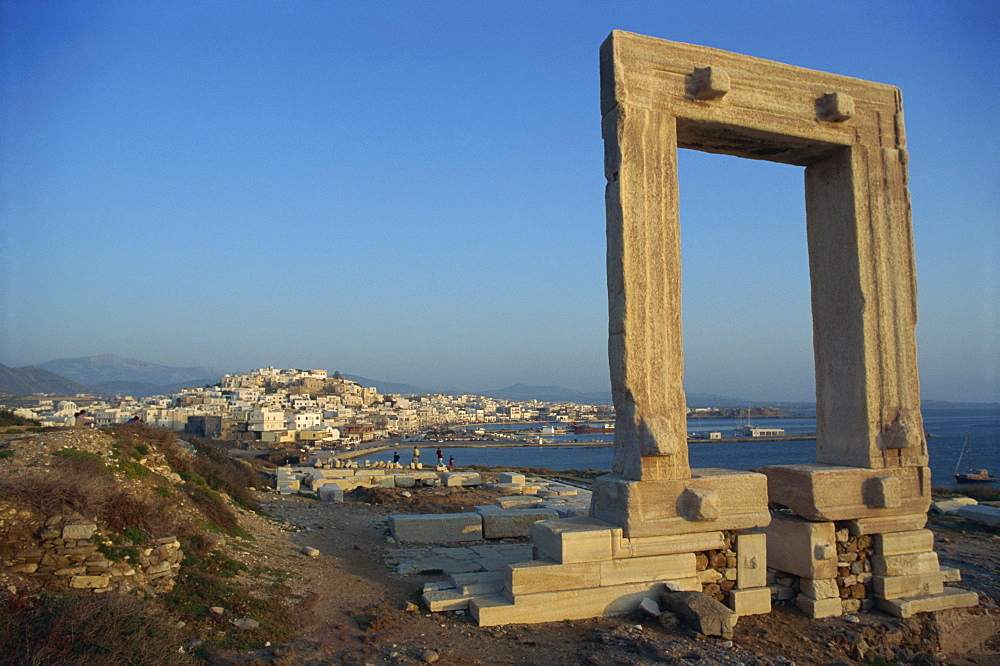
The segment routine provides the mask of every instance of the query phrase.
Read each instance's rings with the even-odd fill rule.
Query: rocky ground
[[[297,622],[292,640],[266,635],[273,643],[254,652],[209,650],[212,662],[239,664],[552,664],[762,664],[913,663],[1000,664],[1000,578],[1000,535],[955,517],[935,516],[931,520],[941,564],[962,569],[962,587],[980,592],[981,603],[977,609],[927,614],[903,621],[876,612],[811,621],[792,607],[779,605],[769,615],[741,618],[731,641],[703,637],[683,630],[665,630],[650,618],[640,616],[480,628],[462,611],[428,614],[419,605],[423,583],[444,579],[434,566],[400,566],[417,549],[388,540],[388,516],[399,513],[469,512],[475,505],[491,504],[499,492],[458,488],[364,489],[350,494],[346,503],[322,503],[304,496],[256,492],[268,516],[237,508],[240,524],[252,538],[216,535],[220,549],[246,566],[233,573],[243,589],[268,601],[275,590],[284,590],[274,603],[292,605]],[[47,471],[54,452],[67,446],[114,461],[110,436],[97,431],[74,430],[29,437],[18,434],[0,435],[0,479]],[[118,476],[121,488],[144,493],[154,476],[163,484],[173,474],[155,454],[143,460],[154,474],[137,480]],[[173,499],[173,511],[192,520],[198,517],[195,507],[178,492]],[[227,628],[233,608],[219,606],[219,626]],[[0,577],[4,590],[25,581]],[[505,549],[525,548],[524,542],[508,541]],[[315,558],[304,553],[307,548],[315,549]]]
[[[932,521],[942,562],[963,569],[963,587],[979,591],[983,604],[973,611],[950,611],[901,620],[879,613],[859,613],[855,618],[807,619],[793,607],[778,606],[770,615],[741,618],[732,641],[701,637],[690,632],[662,630],[651,618],[639,616],[480,628],[463,611],[431,614],[417,607],[423,583],[444,578],[436,571],[404,575],[395,573],[400,546],[388,540],[387,520],[390,514],[464,511],[477,504],[491,503],[495,493],[479,490],[416,488],[407,498],[401,490],[378,490],[342,504],[318,502],[304,497],[261,493],[260,499],[274,520],[247,513],[240,518],[257,539],[238,555],[254,568],[268,567],[289,572],[286,581],[301,622],[293,642],[267,647],[252,654],[214,654],[221,663],[473,664],[524,663],[557,664],[761,664],[912,663],[1000,664],[1000,618],[993,599],[1000,598],[1000,536],[955,519]],[[302,554],[305,546],[319,550],[317,558]]]

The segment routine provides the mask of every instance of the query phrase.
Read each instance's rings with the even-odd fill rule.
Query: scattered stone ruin
[[[501,593],[470,595],[469,610],[481,625],[575,619],[630,611],[666,590],[704,591],[727,604],[735,616],[770,612],[772,598],[791,599],[810,617],[835,616],[876,605],[894,615],[976,605],[977,594],[943,585],[959,578],[957,570],[941,570],[925,522],[930,500],[930,475],[919,400],[915,341],[916,305],[914,267],[901,96],[897,88],[712,49],[616,31],[601,46],[601,105],[605,151],[610,368],[617,419],[612,473],[595,480],[589,516],[536,522],[530,530],[536,559],[509,566]],[[676,149],[685,148],[804,166],[817,393],[816,464],[772,466],[757,472],[689,468],[681,327],[681,273]]]

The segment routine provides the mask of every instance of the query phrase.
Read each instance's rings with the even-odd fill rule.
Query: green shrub
[[[120,460],[117,466],[127,478],[134,479],[144,478],[151,473],[149,469],[137,462],[134,462],[130,460]]]
[[[152,488],[152,492],[157,496],[163,498],[171,498],[175,496],[175,492],[169,488],[160,486],[156,486]]]
[[[14,456],[14,452],[8,449],[0,450],[0,460],[10,458]]]
[[[66,448],[53,452],[52,455],[60,458],[82,460],[89,460],[98,462],[102,465],[104,465],[104,460],[100,455],[90,452],[82,451],[74,447],[66,447]]]
[[[194,472],[188,471],[180,471],[179,475],[183,481],[200,486],[207,487],[207,483],[201,476]]]

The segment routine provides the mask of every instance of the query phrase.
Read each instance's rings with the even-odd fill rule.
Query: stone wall
[[[120,543],[116,545],[92,522],[80,517],[57,516],[48,519],[43,527],[33,535],[32,543],[20,548],[2,561],[2,568],[8,572],[28,576],[36,583],[44,587],[59,589],[79,589],[102,593],[113,591],[123,592],[138,590],[154,593],[165,592],[173,588],[183,555],[179,542],[174,536],[152,540],[143,544]]]
[[[726,603],[728,599],[728,593],[736,587],[737,575],[737,555],[734,549],[735,541],[735,533],[726,530],[723,534],[723,548],[696,552],[696,565],[697,575],[702,586],[702,592],[717,601]]]
[[[855,612],[861,609],[868,610],[875,606],[875,601],[871,594],[872,576],[872,535],[851,535],[846,527],[838,526],[836,533],[836,544],[838,567],[836,581],[843,612]]]

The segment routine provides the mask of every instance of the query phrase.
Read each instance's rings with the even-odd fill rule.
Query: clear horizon
[[[1000,169],[993,111],[1000,88],[999,7],[975,3],[847,2],[836,9],[792,2],[602,3],[338,3],[136,2],[124,4],[11,0],[0,5],[0,68],[5,96],[0,117],[0,362],[13,367],[110,352],[175,367],[315,367],[414,385],[504,387],[518,382],[603,392],[608,382],[603,158],[598,101],[598,46],[615,28],[900,86],[905,106],[919,299],[917,336],[922,394],[928,400],[1000,402]],[[811,322],[801,168],[681,150],[680,157],[685,371],[687,390],[781,401],[814,400]]]

